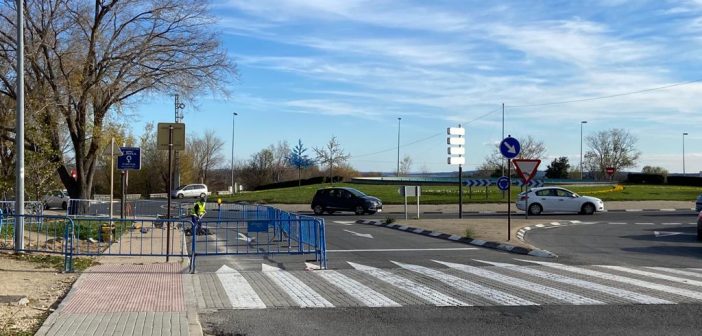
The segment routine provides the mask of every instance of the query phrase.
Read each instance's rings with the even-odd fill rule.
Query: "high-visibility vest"
[[[206,214],[205,213],[205,203],[200,201],[196,201],[193,208],[193,214],[200,215]]]

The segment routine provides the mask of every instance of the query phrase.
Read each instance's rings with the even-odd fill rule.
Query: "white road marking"
[[[662,223],[662,225],[681,225],[681,223]]]
[[[305,262],[305,266],[306,266],[305,270],[320,270],[321,268],[318,264],[308,263],[310,262]]]
[[[333,304],[328,301],[315,291],[300,280],[288,272],[280,269],[274,270],[269,266],[269,270],[262,272],[280,288],[299,306],[303,308],[309,307],[314,308],[334,308]]]
[[[671,273],[688,276],[697,277],[702,277],[702,273],[687,271],[679,269],[662,267],[645,267],[647,268],[666,272]]]
[[[482,277],[509,285],[518,287],[522,289],[531,291],[573,304],[578,305],[591,305],[604,304],[603,302],[572,293],[513,277],[504,275],[478,267],[435,260],[433,261],[464,272]]]
[[[475,259],[477,261],[508,269],[514,271],[553,281],[575,286],[591,290],[600,292],[641,304],[673,304],[672,302],[654,297],[626,290],[578,279],[525,267],[512,264],[484,261]]]
[[[231,304],[234,309],[262,309],[267,308],[265,304],[260,298],[252,287],[242,275],[237,271],[225,265],[223,265],[216,273],[223,288]]]
[[[635,225],[654,225],[654,223],[635,223]]]
[[[346,261],[356,269],[372,276],[391,285],[406,291],[416,296],[437,306],[471,306],[471,305],[446,295],[436,290],[397,275],[385,270],[377,268]]]
[[[406,249],[364,249],[342,250],[327,250],[326,253],[334,253],[357,252],[403,252],[426,251],[457,251],[474,250],[478,250],[479,248],[468,247],[470,248],[437,248],[415,249],[408,248]]]
[[[353,221],[333,221],[333,223],[349,226],[354,224],[357,222]]]
[[[529,260],[517,259],[521,261],[533,263],[567,271],[574,273],[581,274],[597,278],[624,283],[631,285],[665,292],[688,297],[699,300],[702,300],[702,292],[687,290],[665,285],[659,284],[622,276],[601,272],[578,267],[555,263]]]
[[[349,295],[358,300],[368,307],[400,307],[401,305],[380,293],[363,284],[336,271],[332,270],[325,270],[314,273],[319,276],[331,284],[337,287]]]
[[[660,211],[665,212],[673,212],[677,210],[675,209],[660,209]]]
[[[626,209],[625,212],[643,212],[643,209]]]
[[[628,223],[622,222],[610,222],[607,224],[616,225],[625,225]]]
[[[631,268],[618,266],[599,265],[596,267],[600,267],[619,271],[629,273],[646,276],[652,278],[660,279],[669,281],[674,282],[697,286],[702,286],[702,281],[692,280],[658,273],[639,270]]]
[[[360,233],[349,230],[344,229],[343,231],[350,233],[356,236],[373,239],[374,237],[370,234]]]
[[[545,225],[543,224],[536,224],[535,227],[543,228]]]
[[[538,305],[538,304],[515,296],[502,291],[483,286],[455,276],[444,273],[434,269],[417,265],[407,264],[391,261],[401,267],[424,275],[433,278],[462,291],[479,296],[499,304],[502,305],[513,306]]]
[[[662,237],[678,235],[695,235],[691,233],[678,232],[660,231],[654,231],[654,236],[658,238],[658,237]]]

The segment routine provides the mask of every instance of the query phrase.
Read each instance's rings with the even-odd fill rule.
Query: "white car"
[[[209,195],[208,189],[206,185],[202,184],[191,184],[182,186],[177,189],[172,193],[171,198],[197,197],[205,197]]]
[[[59,208],[66,210],[70,199],[67,192],[63,191],[56,190],[50,192],[43,196],[41,200],[43,204],[44,209]]]
[[[602,200],[594,197],[582,196],[566,189],[555,187],[532,188],[526,192],[520,193],[516,203],[518,209],[524,211],[528,208],[528,213],[534,215],[538,215],[544,212],[575,212],[577,213],[591,215],[597,212],[606,211]]]

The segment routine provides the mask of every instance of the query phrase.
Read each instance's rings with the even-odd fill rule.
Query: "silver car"
[[[561,213],[570,212],[591,215],[599,211],[606,211],[602,200],[594,197],[582,196],[563,188],[553,187],[542,187],[540,188],[534,188],[526,192],[520,193],[516,203],[518,209],[524,211],[528,210],[529,214],[538,215],[544,212],[557,212]]]
[[[197,197],[206,197],[210,194],[206,185],[202,184],[191,184],[189,185],[181,186],[172,193],[171,198]]]
[[[68,205],[69,199],[70,199],[66,190],[62,191],[56,190],[50,192],[43,196],[41,200],[44,207],[44,209],[59,208],[66,210]]]

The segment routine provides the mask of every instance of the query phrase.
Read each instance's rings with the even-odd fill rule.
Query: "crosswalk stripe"
[[[702,277],[702,273],[695,272],[672,268],[660,267],[645,267],[647,268],[666,272],[671,273],[688,276],[697,277]]]
[[[636,286],[660,291],[670,293],[695,299],[702,300],[702,292],[698,292],[650,282],[622,276],[596,271],[578,267],[555,263],[529,260],[517,259],[521,261],[528,262],[563,270],[574,273],[581,274],[602,279],[625,283]]]
[[[401,267],[430,277],[438,280],[450,286],[458,289],[487,299],[502,305],[513,306],[534,305],[538,305],[538,304],[512,295],[499,290],[493,289],[462,279],[458,277],[441,272],[430,268],[417,265],[406,264],[393,261],[391,261]]]
[[[242,275],[237,271],[225,265],[223,265],[216,273],[222,286],[234,309],[260,309],[267,308],[265,304],[260,298],[252,287]]]
[[[702,281],[693,280],[662,274],[634,269],[625,267],[617,266],[601,265],[596,266],[600,267],[634,274],[641,275],[653,278],[659,279],[691,285],[698,286],[702,286]]]
[[[385,270],[369,266],[367,266],[347,261],[347,263],[356,269],[398,288],[408,292],[437,306],[471,306],[471,305],[446,295],[436,290],[397,275]]]
[[[455,269],[509,285],[515,286],[527,290],[532,291],[566,302],[577,305],[589,305],[603,304],[603,302],[572,293],[513,277],[508,276],[495,272],[483,269],[478,267],[434,260],[433,261]]]
[[[314,274],[319,276],[331,284],[339,288],[349,295],[358,300],[368,307],[400,307],[401,305],[380,293],[363,284],[336,271],[332,270],[324,270],[322,271],[314,272]]]
[[[600,292],[641,304],[672,304],[672,302],[651,296],[630,291],[578,279],[525,267],[512,264],[484,261],[475,259],[477,261],[508,269],[514,271],[530,275],[548,280],[579,287]]]
[[[318,293],[288,272],[279,269],[275,270],[269,266],[268,271],[262,272],[273,281],[280,288],[284,290],[295,303],[304,308],[309,307],[315,308],[334,307],[333,304],[328,301]]]

